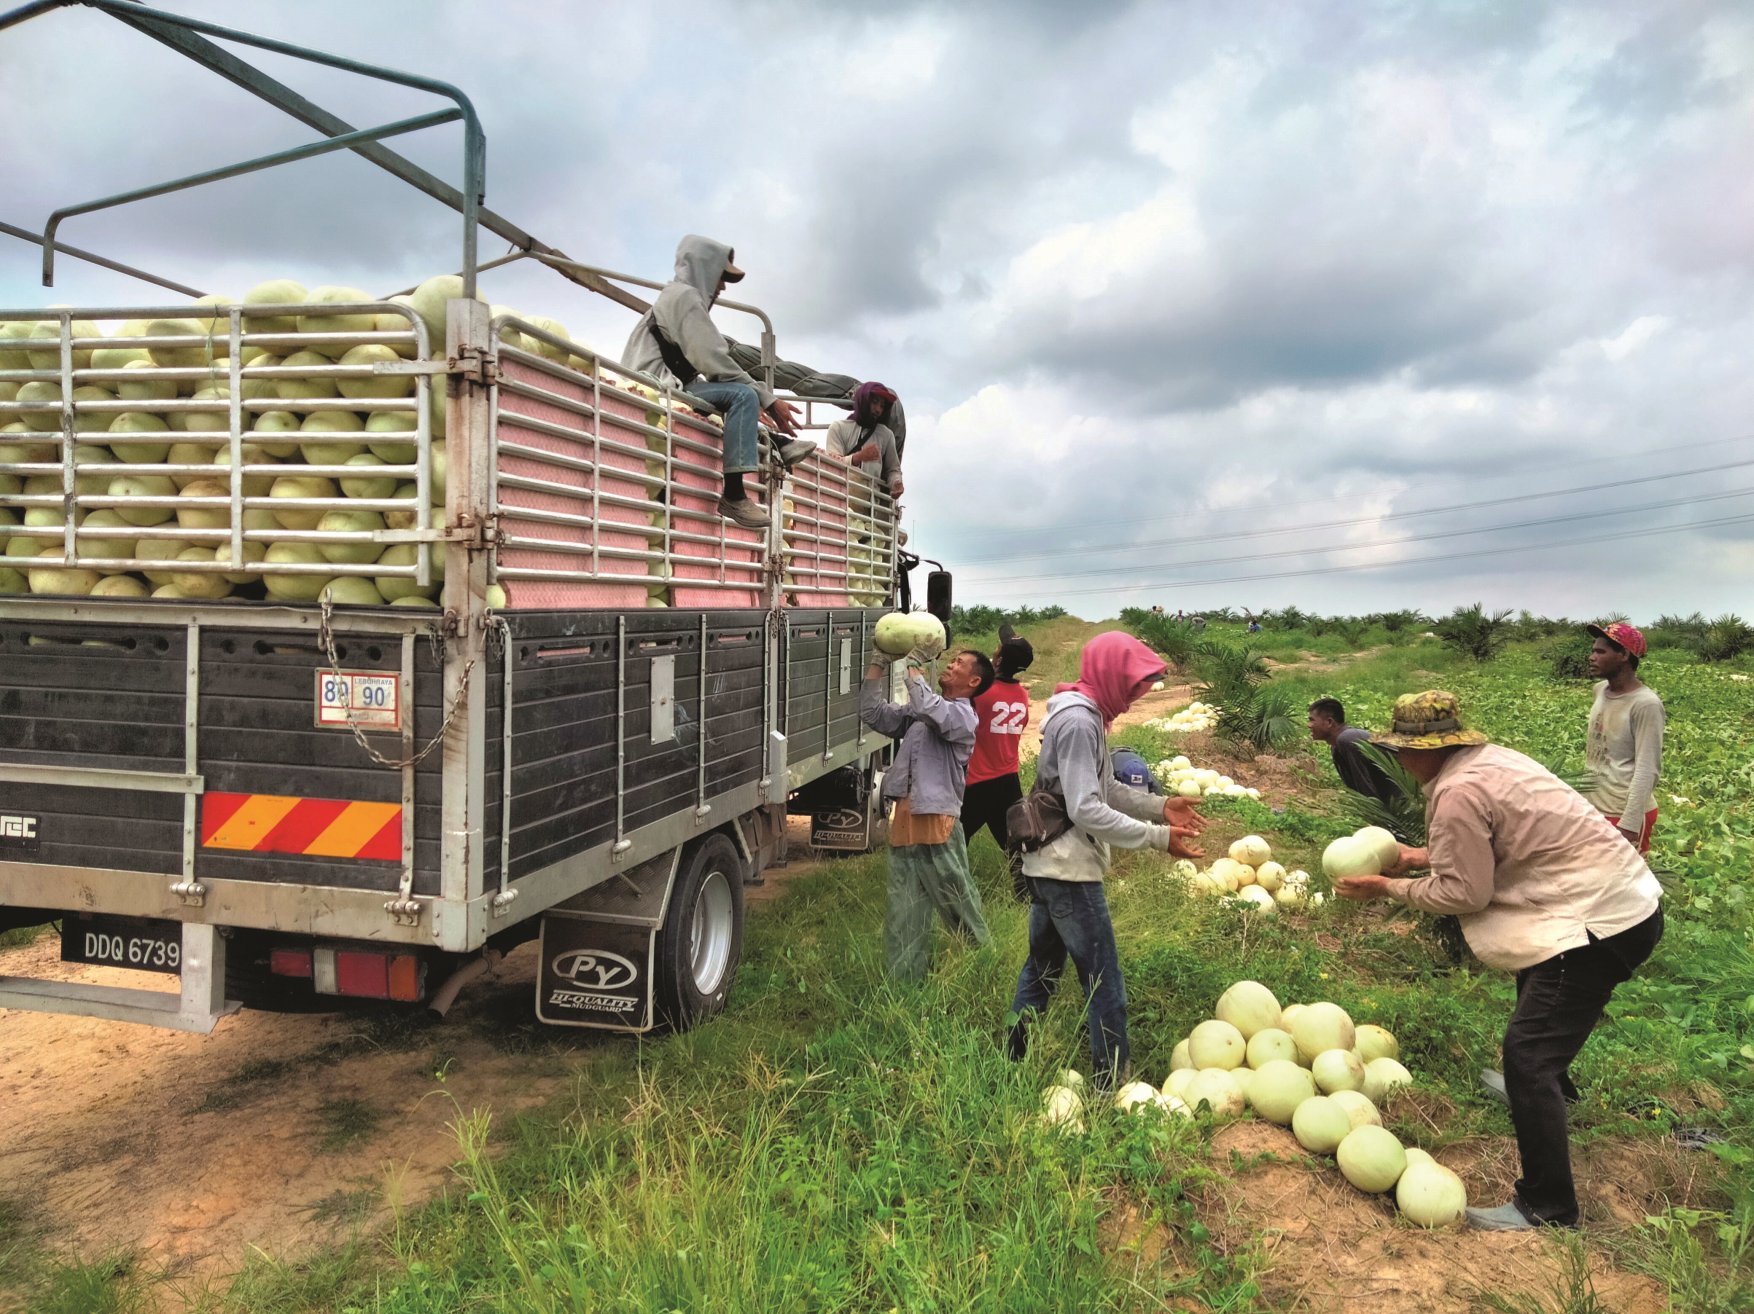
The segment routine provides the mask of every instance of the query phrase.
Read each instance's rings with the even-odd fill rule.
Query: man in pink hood
[[[1187,842],[1206,825],[1187,799],[1164,799],[1120,785],[1110,772],[1106,732],[1117,717],[1147,692],[1165,670],[1165,663],[1143,643],[1129,635],[1113,632],[1096,636],[1082,651],[1080,680],[1059,686],[1048,704],[1035,783],[1062,796],[1071,829],[1023,858],[1023,873],[1032,891],[1028,956],[1017,981],[1008,1046],[1013,1061],[1025,1056],[1028,1024],[1050,1001],[1069,955],[1077,970],[1086,1000],[1095,1088],[1106,1091],[1125,1077],[1129,1060],[1125,991],[1103,888],[1111,847],[1152,848],[1181,857],[1199,858],[1202,850]]]

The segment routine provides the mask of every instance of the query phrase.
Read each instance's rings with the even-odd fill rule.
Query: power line
[[[1322,553],[1359,551],[1387,547],[1599,518],[1605,513],[1600,509],[1491,525],[1388,538],[1365,543],[1305,546],[1261,553],[1157,563],[1162,566],[1178,568],[1286,558]],[[1754,487],[1707,494],[1702,494],[1613,508],[1614,515],[1634,514],[1754,495]],[[1112,574],[1114,566],[1085,570],[1058,572],[1032,572],[1025,576],[1000,576],[992,582],[999,584],[1021,579],[1040,580],[1075,578]]]
[[[1676,453],[1732,444],[1745,444],[1750,440],[1746,434],[1729,438],[1671,445],[1607,457],[1604,461],[1622,461],[1649,458],[1672,458]],[[1066,532],[1082,529],[1112,529],[1112,519],[1098,522],[1085,522],[1012,529],[996,526],[984,531],[987,536],[1026,535],[1039,536],[1045,532]],[[1221,509],[1227,512],[1245,514],[1252,510],[1284,512],[1302,507],[1327,505],[1332,499],[1284,504],[1258,503],[1247,506]],[[1519,477],[1557,469],[1575,468],[1576,462],[1557,462],[1518,472]],[[1140,524],[1169,523],[1185,519],[1185,513],[1171,516],[1156,517],[1134,522]]]
[[[1605,491],[1632,486],[1754,466],[1754,459],[1531,493],[1387,513],[1383,515],[1171,539],[1150,540],[1054,550],[1051,555],[1064,556],[1114,552],[1310,532],[1498,506],[1557,497]],[[1050,554],[1046,551],[1019,555],[961,558],[968,565],[1034,560]],[[1052,527],[1035,530],[1038,535]]]
[[[1512,553],[1541,552],[1570,547],[1683,532],[1717,526],[1754,523],[1754,514],[1693,522],[1685,525],[1656,527],[1569,540],[1434,555],[1391,562],[1361,563],[1199,580],[1160,581],[1134,584],[1118,584],[1106,588],[1058,590],[1054,596],[1061,597],[1203,587],[1278,579],[1390,569],[1470,558]],[[997,588],[1017,587],[1022,581],[997,584]]]

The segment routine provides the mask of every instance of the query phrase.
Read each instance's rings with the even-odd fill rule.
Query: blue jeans
[[[724,470],[726,474],[754,472],[758,467],[758,420],[761,410],[758,393],[747,384],[711,381],[700,377],[686,391],[710,404],[724,415]]]
[[[1106,1092],[1127,1069],[1130,1055],[1127,1035],[1126,998],[1110,916],[1101,882],[1071,882],[1027,877],[1032,895],[1029,925],[1029,953],[1018,979],[1012,1010],[1016,1017],[1008,1039],[1009,1058],[1019,1061],[1026,1053],[1028,1025],[1052,998],[1069,954],[1084,990],[1095,1088]]]

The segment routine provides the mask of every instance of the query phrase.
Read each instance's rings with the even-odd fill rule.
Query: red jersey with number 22
[[[970,760],[966,780],[969,785],[1018,773],[1021,737],[1028,723],[1030,706],[1028,693],[1019,682],[995,681],[987,691],[973,700],[978,719],[975,744]]]

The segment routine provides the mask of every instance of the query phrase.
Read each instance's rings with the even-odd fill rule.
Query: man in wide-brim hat
[[[1503,1039],[1503,1073],[1482,1073],[1487,1089],[1508,1102],[1523,1169],[1512,1201],[1496,1208],[1467,1210],[1471,1225],[1492,1230],[1522,1230],[1545,1224],[1574,1227],[1580,1216],[1568,1155],[1567,1104],[1578,1097],[1568,1071],[1617,985],[1628,979],[1652,952],[1663,931],[1659,884],[1640,855],[1607,826],[1592,804],[1538,763],[1463,725],[1457,695],[1442,690],[1397,698],[1391,733],[1374,735],[1373,742],[1394,751],[1427,795],[1427,848],[1404,847],[1392,873],[1339,879],[1335,891],[1348,899],[1392,898],[1428,912],[1457,914],[1469,945],[1484,963],[1516,973],[1517,1002]],[[1401,878],[1407,869],[1428,870],[1421,878]]]

